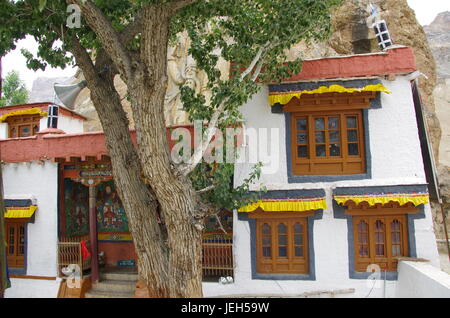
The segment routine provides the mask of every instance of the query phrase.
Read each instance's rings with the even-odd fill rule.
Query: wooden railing
[[[83,259],[82,254],[81,241],[85,241],[88,248],[90,251],[90,246],[88,237],[66,238],[61,238],[58,243],[58,274],[63,277],[64,275],[61,271],[62,268],[72,264],[78,265],[81,271],[81,277],[86,269],[90,269],[91,265],[91,259],[90,257],[84,260]]]
[[[203,253],[202,257],[203,269],[203,277],[222,277],[233,276],[233,257],[232,248],[233,244],[231,239],[209,239],[203,241]]]

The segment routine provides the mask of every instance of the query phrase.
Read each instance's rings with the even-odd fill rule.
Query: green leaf
[[[47,0],[39,0],[39,10],[41,13],[44,9],[47,3]]]

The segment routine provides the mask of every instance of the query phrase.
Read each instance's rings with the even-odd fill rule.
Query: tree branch
[[[185,167],[181,168],[180,172],[185,176],[186,176],[195,169],[196,166],[201,162],[202,158],[208,147],[211,140],[215,134],[217,129],[217,125],[221,114],[224,112],[226,104],[229,99],[230,98],[226,98],[215,111],[210,121],[207,129],[205,133],[206,137],[206,140],[203,140],[201,144],[197,147],[189,163]]]
[[[66,0],[67,3],[78,5],[81,9],[85,19],[91,28],[99,38],[104,48],[121,74],[125,79],[129,79],[131,76],[132,65],[131,67],[131,59],[122,42],[119,34],[113,27],[111,23],[97,6],[90,0]]]
[[[175,11],[179,10],[187,6],[196,2],[198,1],[196,0],[173,0],[172,3],[172,9]]]
[[[214,184],[211,185],[201,190],[197,191],[198,194],[203,194],[208,192],[214,189],[217,186]]]

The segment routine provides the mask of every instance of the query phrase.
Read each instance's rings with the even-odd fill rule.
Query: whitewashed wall
[[[27,228],[27,270],[26,275],[37,276],[53,277],[57,276],[57,214],[58,208],[57,204],[58,200],[57,196],[58,190],[57,164],[47,161],[41,164],[35,162],[29,163],[7,164],[3,165],[3,171],[5,198],[10,199],[35,198],[37,202],[38,208],[35,214],[35,220],[34,224],[30,223]],[[53,284],[48,281],[38,280],[33,280],[33,283],[20,279],[12,279],[12,288],[6,291],[6,298],[13,294],[16,298],[21,295],[27,295],[35,293],[39,295],[41,290],[47,290],[50,294],[55,290],[57,284]],[[48,291],[49,287],[52,291]]]
[[[234,227],[235,284],[223,285],[211,283],[204,284],[204,291],[206,296],[252,294],[279,294],[283,295],[294,294],[299,295],[306,292],[356,289],[353,294],[336,295],[336,297],[391,297],[395,295],[396,281],[388,281],[385,289],[383,283],[372,289],[373,285],[365,280],[349,279],[349,264],[347,220],[334,218],[332,207],[332,189],[339,187],[356,187],[379,186],[410,185],[427,184],[423,164],[410,82],[405,77],[397,77],[396,81],[382,81],[392,94],[382,94],[382,109],[370,109],[368,117],[372,166],[372,178],[363,180],[311,183],[288,183],[287,175],[285,114],[272,114],[268,101],[268,90],[266,86],[249,103],[242,108],[246,127],[259,129],[270,128],[278,129],[272,138],[268,133],[269,144],[278,141],[278,147],[272,151],[272,161],[278,160],[278,164],[264,171],[258,184],[252,187],[253,191],[264,185],[268,190],[325,189],[328,209],[324,211],[323,219],[314,221],[314,243],[316,281],[283,281],[251,280],[251,270],[250,231],[248,222],[238,220],[235,212]],[[439,267],[439,257],[432,222],[430,205],[425,205],[426,218],[414,220],[417,257],[429,259],[434,266]],[[235,165],[235,186],[240,185],[250,172],[254,162]],[[263,156],[257,159],[263,161]]]
[[[9,132],[8,128],[8,124],[6,123],[0,123],[0,139],[7,139],[8,137]]]
[[[58,129],[62,130],[68,134],[77,133],[82,133],[83,131],[83,121],[80,119],[69,116],[67,116],[60,114],[58,118]],[[40,129],[41,131],[47,128],[47,117],[43,117],[40,121]]]
[[[267,129],[276,129],[278,133],[278,152],[272,154],[274,159],[278,161],[277,169],[263,174],[260,183],[266,186],[268,190],[308,189],[346,187],[403,185],[426,184],[426,179],[423,164],[410,82],[405,77],[397,77],[396,81],[383,81],[383,83],[392,94],[382,93],[382,108],[369,110],[369,123],[370,147],[372,162],[372,178],[365,180],[343,181],[320,183],[289,184],[287,178],[285,114],[272,114],[268,101],[268,88],[264,87],[251,101],[242,107],[246,128]],[[250,172],[253,164],[237,164],[235,172],[235,185],[240,185]],[[264,161],[263,157],[258,157],[258,161]],[[272,141],[269,132],[268,139]]]
[[[402,298],[450,298],[450,275],[427,263],[407,262],[400,262],[399,267],[399,277],[395,296]]]

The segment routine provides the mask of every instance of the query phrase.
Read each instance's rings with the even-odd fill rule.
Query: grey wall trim
[[[306,189],[302,190],[281,190],[269,191],[265,193],[261,193],[261,199],[291,199],[314,198],[321,198],[325,197],[325,190],[321,189]]]
[[[357,180],[372,179],[372,164],[370,144],[370,133],[368,115],[368,109],[363,110],[364,134],[365,144],[366,172],[365,174],[347,175],[309,176],[297,176],[293,175],[292,170],[292,156],[291,133],[291,113],[285,113],[286,139],[286,151],[287,165],[288,183],[303,183],[326,182],[331,182],[351,180]]]
[[[308,237],[309,267],[309,274],[301,274],[297,275],[289,274],[263,274],[257,273],[256,268],[256,219],[252,219],[248,217],[248,213],[238,213],[238,221],[246,221],[249,223],[250,233],[251,257],[252,279],[257,280],[278,280],[282,281],[291,280],[308,280],[312,281],[316,280],[315,262],[314,239],[314,221],[319,220],[323,218],[323,210],[317,210],[313,217],[308,217]]]
[[[333,195],[351,195],[374,194],[378,194],[401,193],[420,193],[427,192],[427,185],[406,185],[386,186],[364,187],[347,187],[335,188],[333,191]]]
[[[338,205],[336,201],[333,200],[333,214],[336,219],[347,219],[348,239],[348,248],[349,270],[349,277],[352,279],[368,279],[371,273],[361,273],[355,271],[354,243],[353,226],[353,220],[352,216],[345,214],[345,207]],[[416,214],[408,214],[408,233],[409,257],[417,257],[415,234],[414,220],[425,218],[425,213],[424,206],[418,206],[420,213]],[[369,193],[373,194],[379,192],[373,192],[374,190],[387,189],[397,193],[402,192],[405,187],[410,189],[415,187],[418,189],[423,188],[422,184],[417,186],[405,186],[383,187],[343,188],[335,189],[333,194],[346,194]],[[386,272],[386,280],[398,280],[398,272]],[[384,273],[382,273],[382,277],[384,280]],[[349,192],[351,191],[360,191],[358,192]]]
[[[381,84],[381,80],[377,79],[370,79],[366,80],[359,80],[337,81],[313,82],[307,82],[295,83],[283,84],[269,85],[269,92],[287,92],[291,91],[312,90],[319,88],[322,86],[339,85],[343,86],[347,88],[359,88],[364,87],[368,85],[372,85]],[[381,97],[381,92],[377,92],[376,98],[371,101],[370,109],[378,109],[382,108]],[[272,106],[272,113],[282,113],[283,106],[279,104]]]

